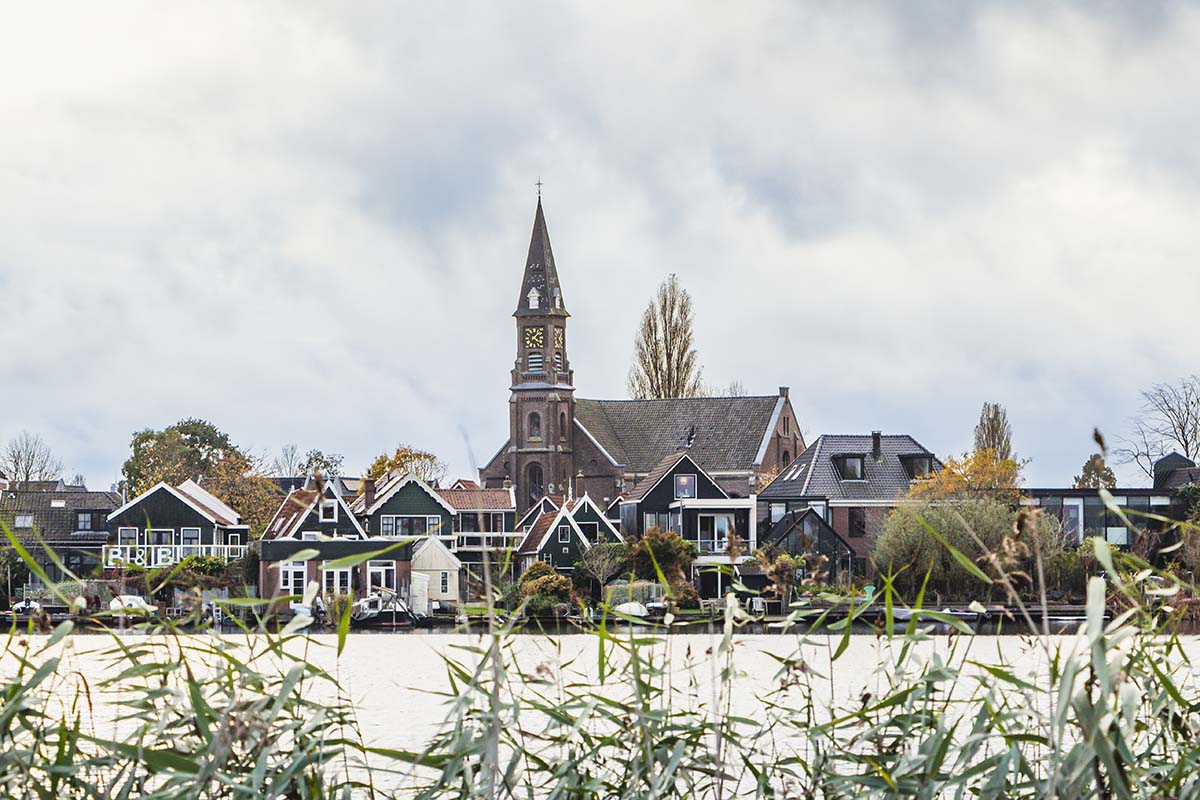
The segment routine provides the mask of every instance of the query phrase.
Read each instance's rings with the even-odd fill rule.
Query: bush
[[[520,592],[526,597],[532,597],[539,596],[555,598],[558,602],[571,602],[573,595],[572,583],[567,577],[556,574],[551,574],[533,578],[523,583]]]
[[[554,567],[548,563],[541,561],[537,561],[524,571],[518,579],[518,584],[523,587],[526,583],[539,578],[547,576],[554,576],[558,574]]]
[[[697,590],[692,583],[685,581],[680,581],[670,587],[670,591],[669,595],[675,606],[681,609],[697,609],[700,605],[700,598]]]
[[[695,545],[671,530],[664,532],[656,527],[651,527],[641,539],[627,545],[627,562],[630,569],[640,578],[648,580],[657,580],[656,563],[670,585],[685,579],[692,563],[697,555]]]
[[[874,560],[878,572],[896,574],[896,588],[911,598],[929,573],[929,588],[938,592],[963,599],[976,597],[987,586],[971,574],[926,528],[926,524],[956,549],[994,577],[996,573],[993,556],[1009,575],[1022,573],[1030,577],[1034,555],[1040,554],[1044,560],[1063,551],[1061,527],[1057,520],[1036,510],[1024,509],[1014,513],[1007,504],[996,500],[970,499],[956,502],[934,502],[906,504],[892,510],[875,545]]]

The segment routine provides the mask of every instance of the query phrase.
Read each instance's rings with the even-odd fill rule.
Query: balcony
[[[116,568],[129,565],[147,568],[174,566],[189,555],[216,557],[232,560],[245,556],[247,545],[108,545],[103,548],[104,568]]]

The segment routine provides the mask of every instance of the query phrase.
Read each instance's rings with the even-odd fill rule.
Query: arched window
[[[786,465],[786,464],[790,464],[791,460],[790,453],[785,449],[782,454],[782,463]]]
[[[527,296],[528,302],[528,307],[531,309],[536,309],[540,307],[540,294],[536,288],[531,288]]]
[[[531,463],[527,468],[527,495],[529,504],[532,505],[539,501],[544,493],[544,477],[542,467],[537,463]]]
[[[539,351],[528,352],[527,360],[529,372],[540,373],[544,371],[544,354]]]
[[[529,415],[528,420],[528,439],[540,439],[542,434],[541,425],[541,415],[535,412]]]
[[[559,438],[565,441],[567,437],[567,424],[565,412],[560,412],[559,423]]]

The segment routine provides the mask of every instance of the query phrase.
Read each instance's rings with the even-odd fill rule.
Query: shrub
[[[573,593],[571,581],[567,577],[556,574],[551,574],[537,577],[522,584],[521,593],[526,597],[542,596],[555,598],[560,602],[568,602],[572,600]]]
[[[556,569],[548,563],[541,561],[537,561],[524,571],[518,579],[518,584],[523,586],[528,582],[543,577],[557,575]]]
[[[681,581],[671,585],[669,595],[673,603],[680,609],[694,609],[699,608],[700,604],[698,591],[692,583],[685,581]]]
[[[651,580],[658,580],[655,562],[670,585],[685,579],[693,561],[697,555],[695,545],[671,530],[664,532],[656,527],[651,527],[642,538],[627,545],[627,562],[631,570],[640,578]]]

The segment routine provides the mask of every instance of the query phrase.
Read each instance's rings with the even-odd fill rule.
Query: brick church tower
[[[572,476],[575,403],[573,374],[567,354],[566,324],[569,317],[564,302],[539,194],[531,240],[515,312],[517,343],[510,390],[510,437],[504,461],[505,471],[514,483],[518,511],[523,511],[545,492],[565,493]]]

